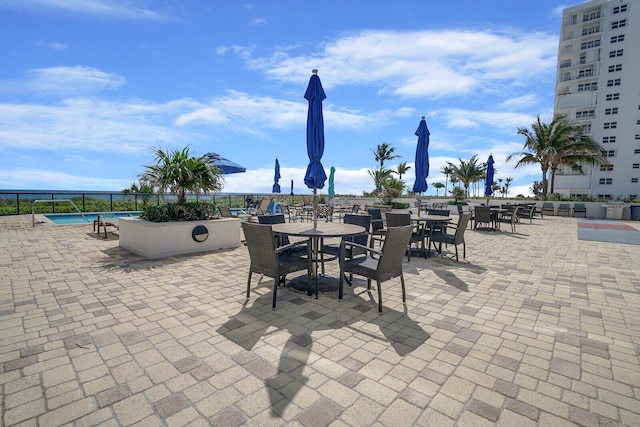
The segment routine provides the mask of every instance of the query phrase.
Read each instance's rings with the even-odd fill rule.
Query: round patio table
[[[434,227],[443,226],[451,222],[451,218],[447,216],[439,215],[412,215],[411,217],[412,221],[417,222],[424,222],[426,226],[429,230],[429,234],[425,233],[424,238],[427,239],[426,251],[421,255],[426,258],[430,257],[430,239],[431,233]]]
[[[271,229],[277,233],[310,238],[312,246],[313,260],[313,265],[312,280],[314,281],[316,297],[317,299],[319,292],[337,291],[339,284],[338,279],[324,275],[318,274],[318,263],[320,260],[320,251],[322,244],[322,240],[326,238],[352,236],[366,232],[365,228],[357,225],[334,222],[319,222],[315,230],[312,223],[298,222],[293,223],[273,224]],[[289,283],[292,288],[302,291],[306,290],[309,296],[312,294],[312,289],[309,283],[307,283],[307,275],[303,275],[292,279]]]

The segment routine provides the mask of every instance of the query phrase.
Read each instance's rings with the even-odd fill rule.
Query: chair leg
[[[344,275],[344,271],[342,267],[340,270],[339,285],[338,294],[338,298],[339,302],[342,302],[343,298],[343,293]]]
[[[380,315],[382,312],[382,296],[381,285],[380,281],[377,281],[378,297],[379,302],[378,303],[378,311]]]
[[[252,276],[252,272],[250,270],[248,276],[247,287],[246,298],[249,299],[250,297],[250,288]]]
[[[279,274],[278,277],[279,278],[274,279],[273,297],[272,306],[272,310],[275,310],[276,308],[277,289],[278,289],[280,278]]]
[[[466,259],[466,244],[467,243],[463,242],[463,258]]]
[[[403,303],[406,303],[406,298],[405,283],[404,278],[402,273],[400,276],[402,292],[402,299]]]
[[[456,262],[459,262],[458,255],[458,250],[457,245],[453,245],[455,246],[455,250]]]

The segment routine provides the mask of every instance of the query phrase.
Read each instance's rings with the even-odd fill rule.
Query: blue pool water
[[[97,218],[98,214],[96,213],[88,213],[83,215],[77,214],[49,214],[45,215],[46,218],[57,224],[73,224],[92,223]],[[122,217],[132,216],[137,217],[139,216],[139,212],[111,212],[109,213],[101,214],[106,221],[110,219],[115,219]]]

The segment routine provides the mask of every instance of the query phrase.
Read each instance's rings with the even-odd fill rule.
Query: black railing
[[[98,191],[52,191],[30,190],[0,190],[0,215],[32,214],[32,204],[34,200],[50,200],[67,199],[71,200],[79,207],[82,212],[110,212],[139,211],[145,204],[161,204],[176,201],[178,196],[166,194],[131,193]],[[187,195],[187,200],[199,200],[213,202],[223,206],[228,206],[232,208],[246,208],[250,202],[255,201],[263,197],[274,197],[270,194],[215,193],[207,195]],[[35,211],[40,214],[55,213],[75,213],[75,209],[68,203],[39,203],[35,205]],[[301,199],[302,196],[283,195],[277,195],[277,199],[287,202]]]

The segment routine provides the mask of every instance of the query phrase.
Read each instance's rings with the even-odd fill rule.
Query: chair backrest
[[[359,204],[355,204],[352,206],[351,213],[353,214],[357,214],[359,212],[360,206]]]
[[[560,203],[558,207],[558,211],[559,210],[567,211],[570,210],[570,205],[566,203]]]
[[[367,211],[371,217],[371,221],[372,231],[383,229],[384,227],[382,216],[380,209],[376,208],[368,208]]]
[[[464,233],[467,228],[469,222],[471,217],[471,213],[465,213],[459,217],[457,226],[454,237],[454,244],[464,243]]]
[[[242,227],[245,239],[249,253],[251,262],[251,270],[255,272],[259,272],[267,274],[274,274],[278,269],[278,257],[274,249],[276,246],[276,240],[272,231],[271,225],[267,225],[243,222]]]
[[[364,227],[366,231],[365,233],[351,237],[343,237],[343,240],[347,240],[352,241],[358,244],[366,246],[368,244],[369,236],[368,234],[371,226],[371,215],[365,215],[345,214],[343,220],[344,224],[349,224],[358,225]]]
[[[413,226],[409,225],[398,227],[388,227],[381,254],[377,266],[378,280],[383,281],[391,278],[400,276],[402,273],[402,263],[412,234]]]
[[[325,206],[319,206],[317,212],[317,218],[320,219],[324,219],[328,221],[332,219],[333,213],[333,207],[328,205],[323,205]]]
[[[476,223],[480,222],[481,223],[488,223],[492,221],[491,216],[491,211],[489,206],[476,206],[474,207],[475,215],[475,219]]]
[[[229,206],[218,206],[218,208],[222,217],[233,217],[233,215],[231,211]]]
[[[586,210],[586,204],[584,203],[575,203],[574,206],[574,212],[576,211],[581,212],[585,212]]]
[[[411,225],[411,214],[407,213],[400,213],[386,212],[386,219],[387,227],[397,227],[402,226]]]
[[[542,208],[545,209],[554,209],[554,205],[553,202],[543,202],[543,204]]]
[[[447,209],[428,209],[427,211],[427,215],[446,216],[450,216],[450,211]]]
[[[273,198],[264,198],[259,202],[258,209],[257,207],[258,214],[267,214],[270,205],[273,200]]]
[[[282,224],[286,222],[284,214],[275,214],[273,215],[258,215],[258,220],[259,224]]]
[[[463,208],[462,204],[457,204],[457,209],[458,215],[462,215],[463,213]]]

